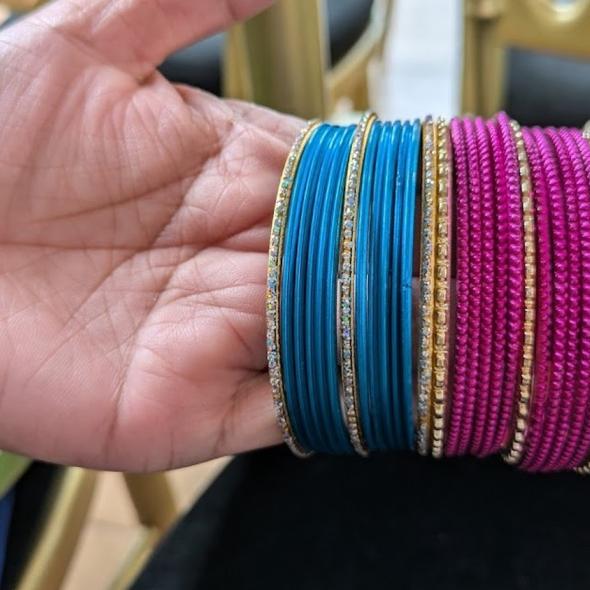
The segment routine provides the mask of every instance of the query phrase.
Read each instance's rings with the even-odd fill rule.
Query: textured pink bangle
[[[474,124],[477,141],[476,148],[479,161],[480,183],[482,250],[481,317],[481,326],[479,348],[480,372],[478,385],[479,391],[472,448],[473,453],[480,456],[485,456],[495,451],[493,444],[493,430],[489,431],[487,427],[491,420],[492,415],[498,411],[501,397],[501,388],[492,389],[491,384],[493,362],[493,344],[495,335],[494,314],[496,283],[495,254],[496,249],[495,234],[494,172],[489,134],[485,123],[481,118],[477,118]]]
[[[508,285],[507,312],[506,367],[504,377],[504,389],[505,403],[500,418],[500,435],[504,445],[508,443],[513,426],[516,406],[518,380],[522,363],[524,322],[524,235],[519,166],[513,133],[508,116],[501,112],[497,117],[503,148],[506,176],[506,183],[508,199]]]
[[[468,332],[467,357],[467,378],[458,454],[462,455],[471,452],[472,435],[480,385],[480,353],[479,346],[480,342],[482,274],[482,232],[481,209],[481,193],[476,131],[474,123],[471,119],[464,118],[461,122],[465,139],[465,144],[467,153],[469,213],[469,239],[468,243],[469,275]]]
[[[577,377],[574,408],[567,442],[559,458],[559,466],[564,469],[572,469],[580,463],[575,458],[576,453],[580,446],[583,436],[583,431],[588,429],[588,411],[590,400],[589,392],[590,388],[590,195],[589,184],[582,155],[575,138],[576,134],[580,138],[579,130],[562,129],[559,134],[565,150],[569,155],[575,182],[575,190],[578,214],[580,241],[579,255],[581,259],[579,268],[581,273],[581,306],[578,327],[580,336],[577,357]]]
[[[561,400],[557,423],[552,438],[546,437],[541,447],[540,458],[540,471],[556,471],[560,464],[558,460],[565,445],[572,426],[571,421],[575,405],[579,340],[580,336],[581,261],[580,252],[580,234],[576,188],[570,158],[557,130],[551,128],[544,131],[556,152],[561,173],[564,192],[568,242],[568,261],[569,265],[567,334],[564,378],[560,394]]]
[[[533,393],[528,423],[526,427],[525,442],[525,454],[530,445],[530,440],[537,431],[542,428],[544,414],[549,394],[549,379],[551,371],[551,322],[553,279],[549,200],[547,184],[539,150],[536,142],[531,131],[525,128],[523,134],[531,174],[536,221],[537,281],[537,302],[535,363]]]
[[[455,220],[456,284],[455,307],[455,336],[453,360],[453,372],[449,380],[451,390],[448,419],[448,427],[445,442],[445,454],[453,456],[458,453],[464,408],[467,376],[467,368],[469,281],[469,201],[468,168],[464,133],[459,118],[451,120],[450,131],[454,165],[453,171],[455,202]]]
[[[579,392],[586,397],[586,407],[582,431],[573,451],[574,451],[569,467],[573,468],[582,464],[586,465],[590,456],[590,378],[590,322],[590,246],[587,242],[590,231],[590,142],[582,136],[579,130],[570,130],[566,137],[568,144],[575,143],[582,161],[585,181],[585,189],[581,189],[579,203],[583,261],[582,262],[582,298],[583,302],[582,323],[582,340],[580,350],[580,381]]]
[[[512,408],[510,399],[507,404],[504,389],[505,360],[507,332],[508,256],[508,197],[502,141],[498,125],[495,120],[489,120],[486,125],[491,144],[494,167],[494,182],[496,238],[495,263],[495,275],[494,290],[495,294],[494,317],[494,336],[492,362],[491,382],[490,386],[493,405],[489,420],[486,426],[486,447],[490,453],[500,451],[505,443],[505,428],[500,428],[501,416],[507,411],[505,407]]]
[[[569,278],[568,249],[565,204],[562,196],[563,192],[560,174],[556,155],[552,145],[541,129],[536,128],[531,132],[538,148],[547,186],[550,206],[553,280],[553,312],[551,326],[551,352],[552,356],[549,395],[540,415],[530,424],[527,436],[525,454],[521,464],[522,468],[531,471],[538,471],[542,465],[541,449],[544,441],[552,439],[556,426],[559,412],[560,394],[564,379],[568,309],[567,288]]]

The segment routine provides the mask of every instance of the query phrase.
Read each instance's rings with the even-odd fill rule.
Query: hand
[[[300,122],[257,107],[218,99],[196,89],[169,84],[154,68],[172,51],[264,8],[269,0],[85,0],[59,0],[0,34],[0,448],[52,461],[96,467],[142,471],[171,468],[279,442],[266,370],[264,299],[269,228],[280,171]]]

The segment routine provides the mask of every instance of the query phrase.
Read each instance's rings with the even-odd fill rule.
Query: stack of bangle
[[[575,470],[590,474],[590,130],[522,128],[503,112],[490,120],[464,118],[384,123],[368,112],[356,126],[344,127],[310,122],[297,137],[281,178],[271,230],[267,294],[267,340],[269,372],[278,422],[288,446],[300,457],[314,452],[367,454],[371,452],[415,448],[420,454],[438,457],[470,454],[482,457],[501,452],[507,462],[529,471]]]

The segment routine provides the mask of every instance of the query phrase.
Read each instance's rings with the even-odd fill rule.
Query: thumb
[[[88,0],[77,3],[73,0],[57,0],[36,13],[32,19],[50,27],[73,41],[77,46],[81,43],[103,60],[127,71],[137,77],[143,77],[149,74],[172,52],[209,35],[225,29],[234,23],[246,19],[272,4],[273,0]]]

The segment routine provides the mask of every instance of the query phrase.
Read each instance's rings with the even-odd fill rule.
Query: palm
[[[181,16],[207,7],[212,29],[226,20],[229,2],[170,0],[157,3],[126,2],[119,15],[116,1],[93,0],[87,12],[101,8],[100,18],[111,8],[110,39],[101,29],[88,44],[83,38],[89,16],[60,1],[36,21],[8,32],[0,49],[0,134],[0,274],[1,351],[0,446],[51,460],[130,469],[161,469],[276,442],[278,438],[265,371],[264,298],[268,229],[279,172],[298,122],[245,104],[224,102],[193,89],[170,86],[149,64],[158,62],[157,48],[138,53],[140,46],[128,47],[130,31],[122,34],[129,9],[137,19],[160,4]],[[264,3],[251,0],[231,4],[240,17]],[[179,38],[192,36],[171,16],[167,31],[174,20]],[[161,53],[172,48],[162,41]]]

